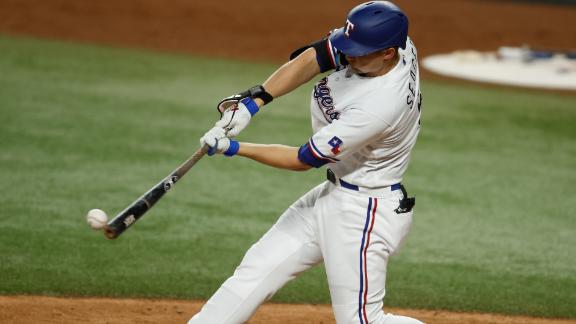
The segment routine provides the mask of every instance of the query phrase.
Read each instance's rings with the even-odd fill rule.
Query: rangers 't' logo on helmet
[[[353,24],[348,20],[346,21],[345,34],[348,39],[350,36],[350,32],[354,30],[354,24]]]

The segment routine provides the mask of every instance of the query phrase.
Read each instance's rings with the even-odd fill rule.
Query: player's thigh
[[[328,187],[327,183],[322,183],[309,191],[289,206],[279,218],[274,227],[301,241],[311,241],[318,242],[318,226],[316,218],[317,216],[317,210],[316,208],[317,202],[327,195],[328,191]]]
[[[318,208],[322,209],[321,230],[321,246],[327,273],[334,312],[338,323],[358,323],[362,322],[381,323],[384,317],[382,309],[385,292],[386,270],[389,256],[397,247],[399,243],[405,235],[411,221],[410,217],[399,217],[395,212],[401,195],[393,193],[385,197],[370,197],[353,194],[347,194],[343,191],[334,190],[330,196],[319,201]]]
[[[234,275],[225,282],[224,286],[231,288],[239,295],[243,297],[247,297],[264,286],[267,290],[264,295],[270,295],[294,278],[300,273],[321,262],[322,258],[321,252],[317,244],[311,241],[302,241],[273,226],[261,239],[250,247],[239,266],[235,270]]]
[[[322,209],[320,222],[321,234],[321,244],[333,306],[338,320],[338,313],[359,311],[359,302],[364,303],[364,299],[383,299],[388,252],[383,246],[383,240],[376,234],[377,220],[374,214],[374,202],[372,198],[346,193],[335,189],[328,198],[319,202],[318,208]]]
[[[241,282],[253,286],[265,279],[275,281],[274,286],[282,285],[293,278],[297,274],[322,261],[322,255],[318,244],[313,222],[314,205],[317,198],[321,194],[323,189],[322,185],[313,189],[299,199],[286,210],[277,221],[246,253],[241,263],[237,268],[233,277],[239,279],[234,282]],[[244,291],[250,291],[250,287],[245,287]]]
[[[397,253],[408,235],[412,225],[413,217],[413,211],[400,213],[396,212],[397,209],[403,196],[399,190],[388,196],[373,198],[378,203],[374,231],[377,236],[381,239],[378,244],[382,244],[382,248],[386,249],[390,255]]]

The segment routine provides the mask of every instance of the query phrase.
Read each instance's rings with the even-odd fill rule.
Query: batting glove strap
[[[269,103],[274,99],[272,95],[266,91],[262,85],[257,85],[248,90],[250,93],[250,97],[253,98],[259,98],[263,101],[265,105]]]
[[[253,116],[259,111],[259,107],[258,106],[252,98],[248,97],[246,98],[245,98],[240,101],[247,109],[250,113],[252,117]]]
[[[230,145],[229,147],[224,153],[225,156],[231,157],[237,154],[239,150],[240,145],[238,141],[234,140],[230,140]]]
[[[240,101],[245,98],[249,98],[253,99],[258,98],[263,101],[265,105],[269,103],[274,99],[272,95],[266,91],[262,85],[257,85],[249,89],[238,94],[230,96],[221,100],[217,105],[217,109],[221,115],[230,107],[236,104]]]

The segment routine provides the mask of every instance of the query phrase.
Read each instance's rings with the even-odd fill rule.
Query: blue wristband
[[[251,98],[249,97],[247,97],[243,99],[242,98],[241,103],[245,105],[248,111],[250,112],[251,116],[254,116],[259,110],[259,108],[255,101]]]
[[[218,139],[216,139],[216,143],[215,143],[214,147],[210,147],[209,145],[207,153],[209,156],[213,156],[216,153],[218,144]]]
[[[238,141],[232,140],[230,140],[230,145],[229,147],[224,153],[225,156],[229,156],[230,157],[235,155],[238,153],[240,145]]]

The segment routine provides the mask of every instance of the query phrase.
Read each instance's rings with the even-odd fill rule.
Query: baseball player
[[[251,247],[235,271],[188,323],[195,324],[245,323],[258,307],[289,281],[316,264],[324,262],[336,323],[422,323],[415,319],[383,312],[387,263],[391,255],[397,252],[412,223],[414,198],[409,198],[401,182],[420,128],[421,93],[416,48],[408,36],[408,18],[398,7],[387,1],[372,1],[357,6],[350,11],[344,27],[332,31],[327,37],[293,53],[290,61],[274,72],[264,84],[223,100],[219,105],[223,117],[199,141],[210,146],[209,154],[220,153],[229,156],[240,155],[274,167],[292,170],[305,170],[323,167],[327,168],[327,179],[293,203],[263,237]],[[335,70],[315,84],[311,98],[312,136],[300,147],[241,143],[231,138],[239,134],[266,103],[291,91],[320,73]]]

